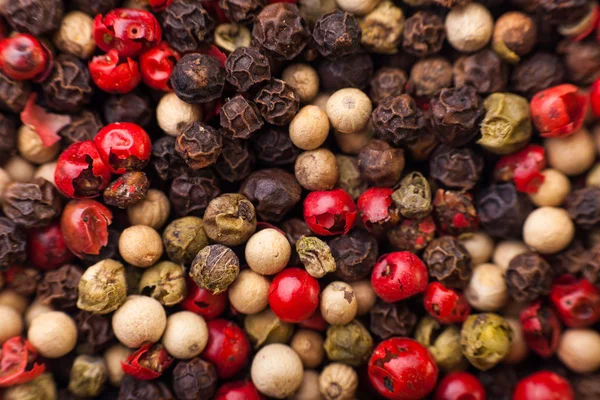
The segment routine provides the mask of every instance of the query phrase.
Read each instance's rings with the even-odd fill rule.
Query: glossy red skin
[[[39,136],[43,145],[49,147],[60,141],[62,137],[57,133],[72,122],[72,118],[68,115],[51,113],[43,107],[36,104],[38,94],[34,91],[29,97],[23,110],[20,114],[21,122],[34,130]]]
[[[140,56],[140,69],[142,78],[145,85],[156,90],[167,91],[173,91],[170,82],[170,77],[174,67],[177,62],[181,57],[179,53],[173,49],[169,47],[168,43],[163,42],[158,46],[149,50]]]
[[[45,365],[36,362],[37,356],[36,350],[28,340],[20,336],[15,336],[5,341],[2,345],[2,350],[0,353],[0,388],[5,388],[25,383],[30,381],[42,374],[45,370]]]
[[[372,272],[371,279],[372,287],[379,298],[386,302],[391,303],[405,299],[425,291],[428,283],[428,272],[424,263],[415,255],[407,251],[388,253],[380,257]]]
[[[368,364],[368,375],[371,383],[378,393],[388,399],[395,400],[413,400],[422,399],[434,389],[438,375],[438,369],[434,359],[427,349],[415,340],[401,337],[393,337],[382,342],[375,348]]]
[[[250,381],[236,381],[223,384],[217,391],[213,400],[263,400],[264,398]]]
[[[571,275],[563,275],[553,282],[550,294],[550,300],[561,320],[565,325],[571,328],[582,328],[591,326],[600,320],[600,289],[596,286],[586,279],[578,279]]]
[[[331,236],[341,234],[346,234],[353,226],[356,219],[357,211],[356,207],[350,195],[342,189],[335,189],[328,191],[317,191],[309,193],[304,201],[304,220],[312,231],[318,235],[325,236]]]
[[[141,170],[149,162],[152,145],[150,138],[144,129],[134,123],[124,122],[118,122],[107,125],[96,134],[94,141],[100,156],[103,161],[110,169],[114,174],[121,174],[135,170]],[[127,168],[118,164],[127,162],[127,160],[132,160],[131,165]]]
[[[103,16],[99,14],[95,18],[93,22],[93,36],[96,43],[100,49],[106,52],[112,49],[116,50],[121,57],[136,57],[159,43],[162,36],[162,30],[159,23],[153,14],[144,10],[119,8],[112,10]]]
[[[462,323],[469,315],[471,310],[464,294],[445,287],[444,285],[438,282],[432,282],[427,287],[425,291],[423,300],[425,309],[431,316],[443,324]]]
[[[121,362],[122,369],[124,373],[140,380],[151,380],[160,377],[164,372],[172,364],[174,360],[167,352],[164,347],[160,344],[147,343],[130,355],[125,362]]]
[[[37,268],[45,271],[55,269],[72,261],[75,257],[73,253],[68,249],[60,227],[60,223],[56,222],[46,227],[28,231],[28,260]]]
[[[537,145],[528,145],[527,147],[513,154],[504,156],[500,158],[495,167],[494,172],[495,178],[502,181],[513,181],[517,190],[527,193],[536,193],[543,182],[545,178],[541,173],[546,167],[546,159],[544,147]]]
[[[302,328],[315,330],[323,332],[327,329],[328,324],[322,316],[321,312],[317,309],[314,314],[307,319],[302,321],[298,323],[298,326]]]
[[[49,73],[52,67],[50,64],[51,58],[51,53],[32,35],[20,33],[0,41],[0,69],[10,78],[18,81],[35,79],[36,81],[43,80]]]
[[[580,129],[583,123],[587,110],[589,102],[588,96],[580,91],[576,86],[569,84],[563,84],[546,89],[534,95],[530,103],[530,110],[533,122],[540,133],[541,137],[561,137],[570,135]]]
[[[102,159],[98,150],[92,141],[85,141],[72,144],[61,153],[58,159],[54,177],[57,188],[66,196],[72,198],[90,198],[98,196],[109,185],[111,177],[111,172],[108,166]],[[74,185],[73,180],[77,178],[86,170],[90,169],[94,177],[100,178],[101,182],[96,191],[87,195],[83,193],[77,193]]]
[[[484,388],[480,381],[472,374],[465,372],[452,372],[447,375],[438,383],[434,398],[434,400],[486,400],[486,393]]]
[[[73,200],[66,205],[61,216],[60,227],[66,244],[70,251],[81,259],[84,255],[98,255],[102,247],[107,245],[108,241],[108,227],[112,222],[112,213],[106,206],[94,200],[85,199],[83,200]]]
[[[596,117],[600,117],[600,78],[599,78],[591,85],[590,90],[590,103],[593,113]]]
[[[122,94],[129,93],[138,86],[142,79],[138,63],[130,58],[127,58],[126,61],[120,62],[118,54],[116,50],[110,50],[107,54],[93,57],[93,59],[88,63],[90,74],[96,86],[106,92],[114,94]]]
[[[512,400],[575,400],[574,392],[569,382],[557,374],[547,371],[540,371],[524,378],[517,384],[514,391]]]
[[[152,8],[155,12],[164,10],[172,4],[173,0],[148,0],[148,2]]]
[[[287,268],[277,274],[270,285],[268,300],[271,308],[275,315],[283,321],[291,323],[298,323],[311,317],[316,310],[319,304],[319,297],[320,289],[318,280],[308,274],[304,269],[296,268]]]
[[[569,37],[570,40],[574,42],[578,42],[584,39],[590,35],[594,31],[598,25],[600,17],[599,9],[598,5],[594,5],[591,11],[592,15],[589,19],[589,23],[587,27],[581,32],[573,37]],[[582,17],[587,18],[588,17]]]
[[[543,358],[551,357],[555,353],[558,346],[562,331],[562,327],[555,311],[551,308],[543,305],[540,300],[528,306],[521,311],[520,316],[520,321],[524,338],[529,348]]]
[[[210,320],[215,318],[222,314],[226,310],[228,296],[226,291],[215,295],[209,290],[199,287],[190,279],[188,279],[188,290],[187,295],[181,304],[181,305],[185,310],[190,311],[202,316],[205,320]]]
[[[382,224],[390,220],[390,214],[389,209],[393,202],[391,196],[393,192],[393,189],[387,188],[370,188],[361,194],[357,201],[357,207],[363,223],[368,230],[375,224]]]
[[[250,352],[250,344],[243,330],[233,322],[223,319],[218,319],[207,322],[209,333],[208,341],[205,349],[201,355],[203,359],[213,363],[217,371],[219,378],[224,379],[230,378],[242,370],[248,360]]]

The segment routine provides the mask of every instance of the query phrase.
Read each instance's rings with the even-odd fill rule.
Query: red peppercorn
[[[593,113],[596,117],[600,117],[600,78],[599,78],[591,85],[590,90],[590,102]]]
[[[407,251],[388,253],[380,257],[372,272],[371,279],[372,286],[377,296],[386,302],[391,303],[402,300],[422,292],[426,289],[428,282],[428,272],[424,263],[415,255]]]
[[[158,46],[149,50],[140,56],[140,68],[142,78],[146,86],[157,90],[168,91],[172,91],[170,80],[171,73],[175,65],[180,58],[180,54],[169,46],[167,42],[163,42]]]
[[[551,357],[555,353],[559,343],[562,329],[561,324],[554,310],[549,307],[542,305],[542,301],[538,301],[523,309],[520,314],[520,320],[524,338],[529,348],[542,357],[546,358]]]
[[[434,400],[486,400],[486,393],[484,388],[480,381],[476,377],[469,373],[465,372],[452,372],[447,375],[439,382],[435,393]]]
[[[147,343],[128,357],[125,362],[121,362],[122,369],[125,374],[130,375],[140,380],[151,380],[160,377],[167,368],[175,361],[166,351],[162,344],[158,343]]]
[[[224,312],[227,305],[228,296],[226,291],[215,295],[212,291],[202,288],[197,285],[189,278],[187,287],[188,289],[187,295],[181,304],[181,305],[185,310],[193,312],[209,320],[216,318]]]
[[[151,152],[152,144],[150,138],[144,129],[134,123],[122,122],[108,124],[96,134],[94,141],[100,156],[106,165],[110,168],[111,172],[118,174],[143,169],[149,161]]]
[[[574,400],[575,398],[573,390],[569,382],[560,376],[550,371],[541,371],[523,378],[516,386],[513,395],[512,400]]]
[[[44,364],[36,363],[37,354],[35,349],[27,339],[17,336],[9,339],[3,343],[0,355],[0,388],[5,388],[25,383],[30,381],[42,374],[45,370]]]
[[[300,322],[307,319],[313,315],[319,304],[319,297],[320,289],[317,279],[309,275],[304,269],[296,268],[288,268],[278,273],[273,280],[270,286],[268,300],[272,311],[283,321],[293,323]]]
[[[550,300],[563,323],[570,328],[582,328],[591,326],[600,320],[600,289],[596,286],[586,279],[578,279],[571,275],[563,275],[553,282],[550,294]]]
[[[427,349],[416,341],[408,338],[394,337],[381,342],[375,349],[368,363],[368,375],[371,383],[378,393],[388,399],[397,400],[413,400],[422,399],[434,389],[438,375],[438,369],[435,361]]]
[[[80,258],[87,254],[90,255],[98,255],[102,247],[107,245],[108,241],[108,227],[112,221],[112,214],[109,209],[102,204],[93,200],[86,199],[84,200],[74,200],[68,203],[64,208],[60,223],[61,229],[65,243],[71,252]]]
[[[541,91],[534,95],[530,103],[530,110],[533,121],[541,136],[546,137],[559,137],[571,135],[581,127],[586,114],[589,101],[588,96],[580,91],[576,86],[569,84],[563,84]]]
[[[249,381],[234,381],[223,384],[217,391],[215,395],[214,400],[263,400],[264,398],[258,391],[254,385]]]
[[[396,225],[400,220],[400,215],[399,211],[393,202],[392,197],[393,189],[387,188],[378,188],[374,187],[368,189],[360,195],[357,202],[357,206],[363,223],[368,230],[372,230],[376,226]]]
[[[438,282],[432,282],[427,287],[424,294],[424,305],[425,309],[430,315],[441,323],[446,324],[459,323],[463,323],[470,313],[471,309],[463,293],[460,293],[446,287],[442,284]]]
[[[48,226],[38,229],[32,230],[28,232],[28,258],[35,267],[44,270],[52,270],[70,262],[75,258],[67,246],[59,224],[58,222]]]
[[[85,141],[71,144],[67,149],[62,152],[58,159],[54,177],[57,188],[66,196],[72,198],[90,198],[98,196],[109,185],[111,176],[110,169],[103,161],[98,150],[92,141]]]
[[[58,133],[64,128],[72,123],[72,119],[69,115],[50,113],[45,108],[36,104],[38,94],[34,92],[29,97],[23,110],[20,114],[21,122],[35,131],[38,135],[44,146],[49,147],[60,141],[61,137]]]
[[[224,379],[230,378],[239,372],[245,365],[248,359],[250,352],[250,344],[243,330],[233,322],[223,319],[218,319],[207,322],[209,333],[208,341],[205,349],[201,355],[202,358],[214,364],[219,378]]]
[[[39,83],[44,80],[50,72],[52,67],[52,53],[32,35],[19,33],[0,41],[0,68],[7,77],[16,80],[34,80]]]
[[[148,0],[148,2],[152,8],[154,12],[162,11],[168,7],[172,4],[173,0]]]
[[[356,218],[356,207],[350,195],[342,189],[336,189],[328,191],[317,191],[309,193],[304,201],[304,217],[305,221],[311,230],[318,235],[327,236],[342,234],[346,234],[353,226]]]
[[[529,145],[522,150],[513,154],[504,156],[500,158],[495,167],[494,172],[495,179],[506,182],[513,181],[517,190],[526,193],[536,193],[541,185],[544,181],[544,177],[540,172],[546,168],[546,160],[544,147],[537,145]]]
[[[325,331],[328,325],[324,318],[322,316],[321,312],[317,309],[313,315],[307,319],[302,321],[298,323],[298,326],[302,328],[315,330],[323,332]]]
[[[110,50],[107,54],[93,57],[89,64],[89,68],[90,74],[95,84],[102,90],[109,93],[125,94],[130,92],[138,86],[142,79],[137,62],[128,57],[126,61],[119,63],[119,56],[116,50]]]
[[[144,10],[134,9],[125,9],[121,8],[112,10],[105,15],[97,15],[94,20],[93,29],[93,36],[96,43],[100,49],[106,52],[112,49],[116,50],[121,57],[136,57],[160,42],[162,35],[162,31],[159,23],[153,14]]]

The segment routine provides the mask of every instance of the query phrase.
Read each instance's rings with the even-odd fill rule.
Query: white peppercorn
[[[324,338],[319,332],[307,329],[299,329],[294,335],[291,341],[290,346],[299,356],[305,368],[317,368],[323,361],[325,353],[323,345],[324,345]]]
[[[557,351],[557,355],[564,365],[573,371],[580,374],[593,372],[600,368],[600,334],[592,329],[569,329],[562,333]]]
[[[159,102],[156,109],[156,116],[159,127],[167,134],[175,137],[179,135],[184,127],[190,123],[196,121],[201,121],[203,117],[203,113],[200,105],[194,104],[189,104],[179,99],[175,93],[171,92],[164,95]]]
[[[581,174],[591,168],[594,163],[596,156],[596,151],[592,136],[586,128],[582,128],[570,136],[558,138],[546,138],[545,143],[546,155],[549,166],[569,176]]]
[[[448,42],[457,50],[463,52],[474,52],[485,47],[492,37],[494,22],[492,15],[486,7],[478,3],[470,3],[464,6],[456,6],[451,9],[446,18],[445,23]]]
[[[315,150],[305,151],[296,159],[294,170],[296,179],[301,186],[307,190],[313,191],[333,189],[339,178],[339,170],[335,156],[330,150],[324,148],[320,148]]]
[[[19,129],[17,135],[17,148],[21,156],[28,161],[35,164],[42,164],[54,160],[57,156],[60,149],[59,143],[56,143],[51,146],[44,145],[38,133],[27,125],[22,125]]]
[[[567,176],[561,172],[555,169],[546,169],[540,173],[544,176],[544,180],[535,193],[529,193],[529,197],[534,204],[539,207],[546,206],[560,206],[563,202],[571,190],[571,185]]]
[[[319,91],[319,77],[316,70],[308,64],[291,64],[283,70],[281,79],[283,80],[295,90],[302,103],[310,103],[317,95]]]
[[[370,99],[365,93],[358,89],[352,88],[345,88],[337,91],[330,96],[326,104],[326,111],[332,126],[336,131],[344,133],[354,133],[363,130],[366,126],[370,119],[372,110],[372,104]]]
[[[162,191],[155,189],[149,189],[146,198],[133,206],[127,208],[127,212],[129,220],[132,225],[143,225],[148,226],[154,229],[159,229],[163,227],[169,217],[171,205],[167,196]]]
[[[120,342],[126,346],[132,348],[137,348],[146,342],[157,342],[161,337],[166,327],[167,319],[164,307],[157,300],[144,296],[133,295],[128,297],[125,303],[113,314],[112,321],[112,327],[115,335]]]
[[[121,363],[126,361],[129,356],[133,351],[125,346],[119,343],[114,345],[107,349],[104,353],[104,359],[107,367],[108,373],[109,382],[114,386],[120,386],[121,383],[125,374],[122,368]]]
[[[270,281],[262,275],[257,273],[250,269],[246,269],[241,271],[238,277],[228,288],[228,295],[231,305],[238,311],[243,314],[254,314],[260,312],[266,308],[268,304],[268,300]]]
[[[279,344],[271,344],[264,347],[256,353],[251,366],[251,378],[258,391],[267,396],[282,399],[292,395],[300,387],[303,377],[303,366],[300,358],[294,350],[287,345]]]
[[[533,248],[540,253],[545,254],[551,254],[556,253],[565,248],[569,245],[573,238],[575,233],[575,226],[567,211],[561,208],[553,207],[541,207],[530,213],[523,226],[523,238],[525,243]]]
[[[299,111],[289,125],[289,130],[290,138],[295,146],[303,150],[314,150],[323,144],[327,138],[330,128],[329,120],[326,113],[320,107],[313,105],[307,105]]]
[[[64,312],[52,311],[53,312],[44,313],[33,319],[27,333],[27,338],[41,355],[48,358],[58,358],[65,355],[75,348],[77,340],[77,328],[75,323],[71,317]]]
[[[368,314],[373,307],[377,301],[377,296],[374,291],[371,284],[371,280],[361,280],[359,281],[351,282],[350,284],[353,290],[356,297],[357,305],[357,316],[362,316]]]
[[[209,336],[207,325],[203,317],[192,312],[188,311],[182,311],[168,316],[167,323],[162,338],[162,343],[168,353],[175,358],[180,359],[190,359],[200,354],[206,346]]]
[[[0,344],[4,343],[7,340],[12,337],[20,335],[23,329],[23,320],[22,315],[13,308],[5,305],[0,305],[0,320],[2,323],[0,326]]]
[[[494,250],[494,241],[488,234],[483,231],[477,231],[460,239],[461,244],[465,247],[471,257],[471,261],[473,265],[477,265],[488,262],[491,258]]]
[[[278,231],[269,227],[260,231],[251,236],[246,245],[245,252],[246,261],[249,267],[254,271],[262,275],[273,275],[281,271],[287,264],[291,256],[291,247],[286,237]]]
[[[344,325],[353,320],[356,315],[358,307],[356,297],[352,288],[348,283],[337,281],[329,284],[321,293],[320,306],[320,310],[323,317],[327,322],[333,325]]]
[[[91,57],[96,47],[96,43],[93,37],[93,18],[80,11],[71,11],[63,16],[59,27],[54,37],[54,43],[61,52],[70,54],[82,59],[87,59]]]
[[[134,266],[144,268],[151,266],[159,260],[163,253],[163,246],[162,239],[156,230],[148,226],[142,225],[134,225],[124,230],[120,236],[118,246],[121,257],[128,263]]]
[[[472,275],[468,285],[465,291],[465,295],[470,305],[475,308],[481,311],[494,311],[498,310],[507,304],[509,298],[507,288],[502,269],[494,264],[487,263],[476,266],[473,270]]]

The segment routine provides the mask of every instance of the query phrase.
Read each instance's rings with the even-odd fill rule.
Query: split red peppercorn
[[[554,310],[544,305],[539,301],[523,309],[520,314],[520,320],[524,338],[529,348],[542,357],[546,358],[551,357],[555,353],[558,346],[562,330],[560,322]]]
[[[34,266],[43,270],[52,270],[70,262],[75,258],[67,246],[59,224],[58,222],[45,227],[29,231],[28,234],[28,244],[27,246],[29,259]]]
[[[270,306],[273,312],[283,321],[293,323],[300,322],[307,319],[313,315],[319,304],[319,294],[320,290],[318,280],[308,274],[304,269],[296,268],[288,268],[278,273],[273,280],[270,286],[268,300]]]
[[[110,168],[111,172],[118,174],[143,169],[149,161],[152,148],[152,144],[150,138],[144,129],[134,123],[122,122],[108,124],[96,134],[94,141],[100,156],[106,165]]]
[[[68,203],[64,208],[60,223],[61,229],[65,243],[71,252],[80,258],[87,254],[90,255],[97,255],[102,247],[107,245],[108,241],[108,227],[112,222],[112,214],[110,210],[102,204],[93,200],[86,199],[84,200],[74,200]]]
[[[95,84],[102,90],[109,93],[118,94],[122,94],[129,93],[138,86],[142,79],[137,62],[128,57],[126,61],[120,63],[119,57],[116,50],[110,50],[107,54],[94,57],[89,63],[89,68],[90,74]]]
[[[451,289],[447,288],[442,284],[438,282],[432,282],[427,287],[424,294],[424,305],[425,309],[430,315],[441,323],[445,324],[460,323],[464,322],[471,310],[464,294]]]
[[[72,123],[72,117],[64,114],[57,114],[49,112],[44,108],[36,104],[38,93],[32,93],[27,100],[24,110],[20,114],[21,122],[35,131],[38,135],[44,146],[49,147],[60,141],[61,137],[58,133],[64,128]]]
[[[72,198],[90,198],[98,196],[109,185],[111,176],[110,170],[101,157],[98,150],[92,141],[75,142],[60,154],[58,159],[54,177],[57,188],[66,196]]]
[[[34,80],[39,83],[46,78],[52,69],[52,53],[32,35],[19,33],[0,41],[0,68],[5,75],[14,80]]]
[[[45,365],[36,362],[37,357],[37,353],[35,349],[27,339],[17,336],[7,340],[2,346],[2,350],[0,356],[0,388],[4,388],[25,383],[30,381],[42,374],[45,370]]]
[[[596,286],[586,279],[578,279],[571,275],[562,275],[553,283],[550,294],[550,300],[563,323],[570,328],[582,328],[590,326],[594,324],[600,320],[600,289]]]
[[[363,223],[368,230],[372,230],[377,225],[397,224],[400,220],[400,214],[395,205],[392,198],[393,189],[387,188],[379,188],[376,187],[368,189],[360,195],[357,202],[357,206]]]
[[[140,64],[141,76],[145,85],[156,90],[167,91],[172,91],[170,80],[171,74],[175,65],[180,58],[180,54],[169,46],[167,42],[162,42],[160,45],[146,52],[140,56]]]
[[[121,362],[122,369],[125,374],[130,375],[139,380],[151,380],[160,377],[167,368],[175,361],[166,351],[162,344],[158,343],[147,343],[129,356],[125,362]]]
[[[406,251],[394,252],[380,257],[372,272],[371,279],[372,286],[377,296],[386,302],[391,303],[399,301],[415,295],[422,292],[426,289],[428,282],[428,272],[424,263],[415,255]]]
[[[212,291],[200,287],[194,283],[192,279],[188,279],[187,286],[188,290],[187,295],[181,304],[184,309],[195,313],[209,320],[216,318],[224,312],[227,305],[228,296],[226,291],[215,295]]]
[[[600,117],[600,78],[599,78],[591,85],[590,90],[590,103],[593,114],[597,117]]]
[[[244,331],[237,325],[234,322],[223,319],[218,319],[207,322],[209,333],[209,338],[205,349],[200,357],[214,364],[219,378],[224,379],[230,378],[239,372],[245,365],[248,359],[250,352],[250,343]]]
[[[348,233],[354,224],[356,217],[357,209],[350,195],[342,189],[336,189],[328,191],[317,191],[309,193],[304,201],[304,220],[312,231],[318,235],[329,236]]]
[[[562,377],[550,371],[541,371],[523,378],[516,386],[513,395],[512,400],[574,400],[575,398],[573,390],[570,384]]]
[[[94,20],[93,27],[93,36],[96,43],[100,49],[106,52],[112,49],[116,50],[121,57],[135,57],[159,43],[162,36],[162,31],[159,23],[153,14],[144,10],[134,9],[113,9],[105,15],[97,15]]]
[[[368,364],[368,375],[371,383],[378,393],[388,399],[397,400],[415,400],[424,398],[434,389],[438,375],[438,369],[435,361],[427,349],[416,341],[408,338],[394,337],[382,342],[375,348]]]
[[[154,11],[157,12],[164,10],[172,4],[173,0],[148,0],[148,2]]]
[[[214,400],[262,400],[263,396],[259,393],[255,386],[249,381],[235,381],[223,384],[217,391],[215,395]]]
[[[588,96],[580,91],[576,86],[569,84],[563,84],[541,91],[534,95],[530,103],[531,116],[536,127],[543,137],[561,137],[570,135],[581,128],[586,114],[589,102]]]
[[[444,377],[438,384],[435,394],[434,400],[486,400],[486,393],[484,388],[480,381],[476,377],[469,373],[465,372],[452,372]]]
[[[497,163],[494,170],[494,176],[496,180],[507,182],[513,181],[517,190],[526,193],[536,193],[541,185],[544,181],[544,177],[541,172],[546,168],[546,159],[544,147],[537,145],[529,145],[523,149],[513,154],[501,157]]]

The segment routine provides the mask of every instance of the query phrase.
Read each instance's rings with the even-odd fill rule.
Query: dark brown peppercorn
[[[254,205],[257,213],[259,217],[266,221],[273,222],[279,222],[300,200],[302,189],[294,175],[277,168],[271,168],[253,172],[242,184],[240,189],[240,193],[247,197]]]
[[[112,329],[111,318],[107,316],[95,314],[81,310],[74,317],[77,328],[77,338],[78,342],[77,349],[78,354],[96,354],[105,349],[114,341],[115,337]]]
[[[446,187],[451,188],[469,190],[475,186],[481,177],[484,164],[482,156],[469,148],[455,148],[442,144],[436,148],[429,159],[430,175],[441,183]]]
[[[400,336],[411,337],[417,322],[417,315],[403,302],[397,302],[392,304],[379,301],[370,311],[370,330],[378,337],[383,340],[387,339],[393,336]]]
[[[125,375],[121,384],[117,400],[146,400],[150,399],[157,400],[175,400],[175,398],[165,383],[156,380],[152,381],[138,380],[129,375]]]
[[[566,249],[558,253],[546,256],[556,275],[567,274],[573,274],[580,275],[590,260],[590,254],[594,249],[586,250],[580,240],[575,239]]]
[[[300,265],[301,261],[295,248],[296,242],[303,236],[309,236],[314,235],[306,223],[302,220],[297,218],[292,218],[286,220],[281,223],[280,228],[284,233],[291,246],[292,254],[290,258],[289,265]]]
[[[584,41],[576,42],[569,40],[565,40],[558,45],[556,51],[563,56],[563,61],[566,68],[568,80],[577,84],[586,86],[592,84],[596,79],[600,77],[600,45],[594,41]]]
[[[427,266],[430,276],[441,282],[446,286],[451,288],[464,289],[467,285],[470,279],[472,272],[471,258],[468,252],[457,239],[451,236],[443,236],[433,240],[427,247],[423,255],[423,260]]]
[[[180,157],[193,169],[202,169],[214,164],[217,160],[221,153],[222,147],[222,137],[220,133],[211,126],[198,122],[192,122],[185,127],[177,138],[175,145],[175,150]]]
[[[164,39],[168,42],[171,47],[180,52],[185,53],[196,50],[203,43],[212,40],[212,32],[216,24],[204,8],[201,2],[194,0],[174,0],[172,4],[161,14],[162,20],[162,27]]]
[[[4,114],[0,113],[0,160],[0,164],[7,160],[8,160],[9,156],[15,152],[16,146],[16,141],[17,131],[16,124],[14,119]]]
[[[60,112],[72,113],[80,111],[83,107],[91,101],[92,90],[90,74],[87,65],[77,58],[71,55],[65,54],[61,54],[56,58],[52,72],[49,76],[42,84],[45,101],[50,108]]]
[[[406,74],[402,69],[390,67],[383,67],[378,70],[370,82],[370,87],[369,96],[374,103],[379,103],[389,97],[395,97],[403,94],[407,80]]]
[[[522,303],[531,302],[542,296],[549,294],[552,283],[553,275],[552,267],[538,254],[534,252],[529,252],[515,256],[510,262],[506,274],[506,282],[508,293],[515,301]]]
[[[572,24],[581,19],[587,12],[587,1],[583,0],[533,0],[532,2],[536,8],[536,12],[545,20],[553,24]]]
[[[148,97],[133,92],[123,95],[116,95],[110,96],[104,104],[103,113],[107,124],[117,122],[131,122],[141,126],[146,126],[151,122],[153,115],[153,109],[149,101]]]
[[[71,122],[59,131],[58,133],[64,140],[63,145],[66,147],[76,142],[89,140],[93,140],[96,134],[104,125],[96,113],[88,110],[84,110],[78,115],[71,116]]]
[[[27,228],[34,228],[46,226],[55,218],[60,214],[62,202],[58,192],[54,186],[49,182],[42,178],[37,178],[31,182],[14,182],[8,185],[3,194],[3,204],[2,209],[5,215],[14,222]]]
[[[512,393],[519,379],[515,366],[501,363],[494,368],[486,371],[479,371],[477,376],[486,389],[486,394],[490,399],[499,400],[508,400],[512,399]]]
[[[301,16],[298,8],[295,4],[285,3],[276,3],[265,6],[255,19],[252,34],[253,41],[257,43],[260,47],[275,57],[290,60],[299,55],[304,49],[310,36],[304,20]]]
[[[455,147],[463,146],[471,141],[478,134],[479,123],[484,115],[483,102],[473,86],[463,86],[458,88],[448,88],[442,89],[438,96],[434,97],[431,102],[432,116],[432,124],[440,142]]]
[[[170,79],[171,84],[176,95],[183,101],[192,104],[205,103],[220,98],[223,90],[225,77],[225,71],[220,62],[215,56],[194,53],[185,55],[178,61],[173,70]]]
[[[217,375],[216,368],[210,363],[203,360],[197,357],[190,360],[179,361],[173,371],[173,389],[178,399],[183,400],[211,399],[217,388]]]
[[[265,0],[219,0],[219,6],[223,11],[229,20],[238,23],[245,24],[252,23],[258,14],[267,3]]]
[[[374,68],[371,56],[367,53],[362,52],[337,59],[326,59],[321,62],[318,67],[318,71],[321,85],[325,91],[335,91],[344,88],[350,87],[360,89],[364,91],[368,88],[369,83],[373,75]]]
[[[209,170],[202,170],[200,171],[191,171],[177,177],[172,182],[169,193],[169,198],[172,204],[172,207],[176,215],[181,216],[192,215],[201,216],[211,200],[220,194],[219,184],[213,173]]]
[[[248,139],[256,132],[261,129],[263,125],[263,121],[259,111],[255,103],[245,98],[240,94],[223,104],[220,110],[220,125],[224,128],[235,138],[240,139]]]
[[[576,396],[577,400],[595,400],[600,398],[600,372],[595,374],[587,375],[578,375],[573,379],[572,383]]]
[[[460,191],[437,189],[433,202],[434,210],[434,217],[440,232],[455,235],[460,235],[464,233],[472,232],[478,228],[478,218],[477,211],[473,203],[473,199],[470,193]]]
[[[122,208],[127,208],[136,204],[145,199],[150,185],[150,183],[144,172],[136,171],[128,172],[120,176],[109,185],[104,191],[104,201],[106,205]]]
[[[22,112],[32,91],[29,81],[17,81],[13,80],[0,71],[0,108],[4,110],[16,113]]]
[[[349,234],[335,238],[328,243],[332,253],[336,261],[336,270],[335,275],[340,279],[349,282],[361,280],[369,275],[377,260],[379,250],[377,241],[373,236],[362,230],[353,230]]]
[[[241,47],[234,50],[228,57],[225,64],[226,74],[227,81],[241,91],[246,92],[253,86],[259,83],[269,81],[271,77],[270,65],[268,59],[258,50],[254,48],[245,47]]]
[[[411,70],[409,84],[409,88],[410,92],[417,96],[424,96],[429,97],[434,95],[441,89],[452,86],[453,73],[452,66],[448,60],[442,57],[431,57],[417,61]]]
[[[337,9],[329,13],[322,15],[315,23],[313,30],[313,40],[316,48],[322,56],[330,58],[338,58],[355,53],[359,50],[362,33],[360,26],[354,15]]]
[[[581,272],[584,278],[595,284],[600,284],[600,244],[597,244],[585,252],[585,256],[584,257],[586,262],[582,265]]]
[[[413,142],[406,143],[405,146],[409,152],[413,160],[418,161],[426,161],[429,157],[431,153],[436,147],[439,143],[437,137],[433,131],[429,129],[424,129],[421,133]]]
[[[396,249],[402,251],[409,251],[413,253],[418,253],[429,245],[435,236],[436,229],[434,220],[432,216],[428,216],[422,220],[404,219],[400,224],[392,228],[387,231],[387,237],[391,245]]]
[[[270,81],[263,86],[256,96],[255,101],[261,114],[268,123],[276,125],[284,125],[289,123],[297,113],[300,105],[300,101],[299,97],[292,87],[282,80],[272,78]]]
[[[3,6],[2,13],[12,27],[17,31],[31,34],[35,36],[40,36],[58,28],[60,22],[64,11],[64,5],[62,0],[7,0]]]
[[[481,224],[485,231],[493,237],[498,238],[507,238],[520,237],[524,221],[533,208],[531,203],[525,194],[518,192],[512,183],[503,183],[499,184],[493,184],[479,193],[477,201],[477,209],[479,213]]]
[[[175,146],[176,138],[169,136],[164,136],[153,142],[150,164],[154,167],[160,179],[165,180],[169,180],[175,178],[185,172],[188,168],[185,162],[175,151]]]
[[[422,11],[418,11],[410,17],[406,19],[404,26],[402,46],[405,51],[416,56],[421,57],[437,53],[441,50],[446,35],[443,19],[437,15],[430,12]]]
[[[117,0],[97,0],[93,1],[87,0],[72,0],[71,2],[75,8],[91,16],[92,18],[99,14],[104,14],[113,9],[117,7],[120,2]]]
[[[543,52],[539,52],[527,58],[515,66],[511,75],[511,87],[514,91],[523,95],[528,98],[530,98],[537,93],[548,88],[555,86],[565,81],[565,69],[559,57],[554,54]]]
[[[43,278],[39,283],[37,289],[37,297],[40,302],[51,307],[56,310],[63,311],[70,311],[75,309],[78,297],[78,284],[84,271],[80,267],[73,265],[67,264],[55,270],[46,272]]]
[[[246,178],[252,171],[255,161],[254,154],[250,151],[248,141],[240,139],[232,139],[223,135],[223,145],[221,155],[214,166],[214,170],[221,179],[230,182],[237,182]]]
[[[484,94],[496,92],[501,92],[505,90],[508,82],[508,67],[493,50],[485,49],[471,55],[460,57],[454,64],[453,69],[455,86],[459,87],[467,85],[473,86],[479,93]]]
[[[10,267],[14,264],[20,264],[24,262],[26,258],[26,242],[27,238],[25,232],[11,220],[5,217],[0,217],[0,270],[6,269]]]
[[[268,166],[279,166],[293,164],[298,156],[302,151],[293,144],[286,128],[272,126],[268,126],[261,132],[253,137],[252,142],[253,149],[258,160]]]
[[[10,279],[7,279],[8,285],[6,285],[22,296],[30,296],[36,293],[38,283],[41,279],[41,275],[40,271],[34,268],[20,267],[13,267],[10,273]]]
[[[399,180],[405,165],[404,154],[403,150],[394,148],[384,141],[376,139],[372,139],[367,145],[362,148],[358,155],[358,165],[362,180],[374,186],[383,187],[393,187]]]
[[[600,188],[598,187],[591,186],[575,190],[569,194],[565,200],[565,207],[574,223],[579,227],[586,230],[589,230],[595,227],[600,221]]]
[[[376,137],[396,146],[406,143],[413,142],[421,133],[426,128],[427,124],[423,114],[412,97],[406,94],[387,99],[381,102],[374,110],[372,114],[372,120],[375,131]]]

